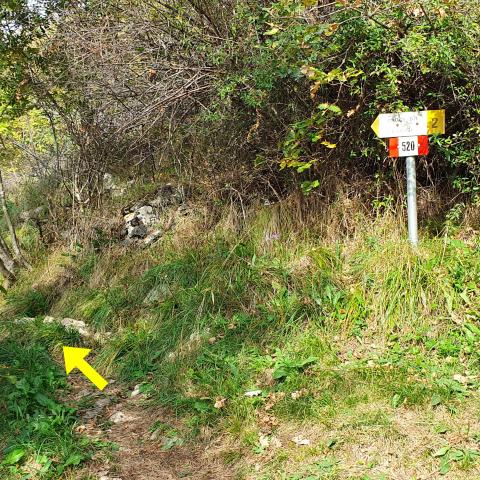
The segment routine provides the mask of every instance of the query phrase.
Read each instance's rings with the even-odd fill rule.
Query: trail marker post
[[[445,134],[445,110],[431,110],[430,111],[408,112],[379,114],[371,127],[379,138],[388,138],[389,158],[406,158],[407,186],[407,199],[408,221],[409,240],[415,248],[418,244],[417,196],[416,191],[416,157],[429,154],[429,134]]]

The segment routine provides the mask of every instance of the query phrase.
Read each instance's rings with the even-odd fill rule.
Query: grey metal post
[[[418,231],[417,208],[416,179],[416,172],[415,157],[406,157],[407,183],[407,195],[408,217],[408,223],[409,239],[412,245],[416,247],[418,244]]]

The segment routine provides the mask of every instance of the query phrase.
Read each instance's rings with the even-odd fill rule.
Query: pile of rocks
[[[148,236],[149,228],[156,224],[159,220],[151,205],[144,205],[125,215],[124,218],[127,238],[132,239],[143,239]]]
[[[167,184],[159,189],[153,197],[153,198],[138,202],[123,209],[125,227],[124,232],[124,244],[129,245],[140,242],[147,246],[151,245],[161,237],[165,231],[169,229],[172,225],[160,227],[163,215],[167,209],[175,206],[180,210],[183,205],[183,195],[182,190],[171,185]]]

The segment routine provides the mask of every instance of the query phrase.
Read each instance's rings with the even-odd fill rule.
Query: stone
[[[130,422],[136,420],[136,418],[128,414],[126,414],[120,411],[118,411],[111,415],[109,419],[112,423],[117,424],[125,423]]]
[[[24,318],[16,319],[12,322],[19,325],[22,324],[24,324],[33,323],[35,320],[35,318],[27,317],[22,317]]]
[[[299,435],[295,437],[291,440],[298,446],[309,446],[311,443],[311,441]]]
[[[134,213],[130,213],[126,215],[125,214],[124,219],[125,223],[130,223],[136,216],[136,214]]]
[[[70,328],[74,330],[78,331],[79,334],[84,337],[89,337],[90,333],[86,325],[83,321],[76,320],[69,318],[65,318],[60,321],[60,323],[66,328]]]
[[[155,230],[155,231],[151,233],[144,239],[144,243],[147,247],[152,245],[154,243],[160,238],[162,237],[163,233],[163,231],[161,230]]]
[[[82,416],[83,421],[87,421],[92,420],[100,416],[107,406],[109,406],[111,402],[111,399],[107,397],[103,397],[98,399],[97,399],[93,406]]]
[[[141,393],[140,388],[141,390],[141,384],[139,384],[135,386],[133,392],[132,390],[131,396],[132,398],[140,395]]]
[[[149,205],[145,205],[137,210],[137,216],[144,225],[149,226],[156,222],[157,218],[153,211],[153,207]]]
[[[148,231],[145,225],[137,225],[139,226],[134,226],[128,227],[128,237],[133,238],[138,238],[142,239],[146,237],[148,233]]]
[[[262,390],[255,390],[253,391],[249,391],[244,394],[245,397],[251,398],[260,396],[262,394]]]
[[[169,295],[170,291],[167,285],[163,284],[160,284],[151,289],[145,298],[143,303],[146,305],[153,305],[162,301],[165,297]]]

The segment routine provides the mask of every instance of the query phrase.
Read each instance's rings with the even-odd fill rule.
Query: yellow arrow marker
[[[380,118],[378,115],[375,120],[371,126],[371,127],[377,136],[378,138],[380,135]]]
[[[100,390],[102,390],[106,387],[108,383],[84,358],[90,353],[90,349],[67,347],[63,347],[65,366],[67,375],[71,373],[71,371],[77,368]]]

